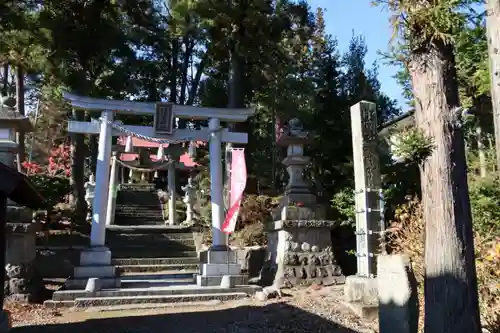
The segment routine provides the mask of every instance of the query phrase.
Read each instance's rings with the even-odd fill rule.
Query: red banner
[[[247,174],[245,159],[244,149],[234,148],[231,152],[230,188],[229,210],[222,227],[222,231],[227,234],[234,232],[236,225],[237,219],[241,204],[244,190],[246,186]]]

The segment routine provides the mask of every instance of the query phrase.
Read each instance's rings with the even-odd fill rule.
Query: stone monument
[[[357,271],[356,275],[347,277],[344,293],[346,301],[353,310],[362,316],[366,313],[375,313],[378,306],[378,300],[377,281],[375,277],[377,270],[376,266],[377,257],[380,252],[380,239],[385,229],[383,212],[384,208],[381,186],[381,175],[379,159],[378,136],[378,124],[375,104],[370,102],[362,101],[351,107],[351,119],[355,184],[356,232],[356,245]]]
[[[27,302],[37,297],[39,292],[43,289],[43,284],[40,277],[37,277],[34,267],[34,262],[36,255],[36,235],[39,225],[33,221],[33,211],[29,208],[20,205],[15,202],[7,199],[5,232],[6,238],[6,252],[5,256],[6,264],[5,269],[7,278],[4,282],[4,291],[12,298],[18,301]],[[14,157],[18,149],[18,145],[15,140],[16,136],[16,132],[32,132],[33,128],[29,119],[21,114],[12,106],[4,101],[0,107],[0,162],[10,167],[14,167]]]
[[[308,132],[304,131],[303,127],[298,119],[289,120],[289,125],[279,139],[277,144],[287,148],[287,155],[283,162],[289,175],[288,184],[279,206],[273,213],[273,221],[268,226],[268,249],[269,269],[274,277],[274,286],[281,287],[285,285],[298,285],[316,283],[328,285],[342,283],[344,282],[344,277],[332,251],[331,230],[338,224],[333,221],[325,220],[325,213],[324,208],[317,204],[316,195],[312,193],[308,184],[303,175],[304,169],[311,159],[304,155],[304,145],[310,141]]]

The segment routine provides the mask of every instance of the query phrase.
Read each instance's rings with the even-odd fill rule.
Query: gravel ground
[[[138,333],[146,332],[159,333],[163,332],[174,333],[270,333],[275,332],[298,333],[316,332],[341,333],[377,333],[377,324],[363,322],[346,310],[340,303],[341,289],[333,287],[318,288],[291,291],[289,297],[261,302],[250,299],[223,303],[214,302],[192,305],[161,307],[146,309],[122,309],[113,311],[98,309],[83,311],[66,310],[62,312],[51,311],[38,306],[30,306],[26,307],[7,304],[6,308],[12,312],[13,326],[11,333]]]

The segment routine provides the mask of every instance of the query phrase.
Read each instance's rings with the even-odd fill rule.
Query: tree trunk
[[[25,115],[25,109],[24,86],[24,71],[19,65],[16,69],[16,92],[17,110],[21,115]],[[21,131],[18,131],[17,134],[18,152],[17,150],[17,170],[22,173],[22,165],[25,159],[25,133]]]
[[[2,88],[1,95],[6,96],[8,96],[9,92],[8,83],[9,69],[9,65],[8,63],[4,63],[2,67],[3,71],[2,78]]]
[[[170,87],[169,102],[172,103],[176,104],[177,102],[177,83],[178,61],[179,43],[178,39],[175,36],[172,42],[172,64],[170,76]]]
[[[190,88],[189,93],[188,99],[186,105],[193,105],[194,102],[197,95],[198,89],[201,79],[204,70],[208,61],[209,56],[208,49],[200,61],[200,62],[197,69],[196,68],[196,73],[193,81]]]
[[[86,152],[85,139],[83,134],[71,133],[71,153],[72,169],[70,182],[72,186],[72,203],[75,209],[75,222],[82,225],[85,221],[86,213],[86,207],[84,183],[85,154]],[[73,120],[80,121],[84,121],[85,116],[84,111],[80,111],[74,109],[72,113]]]
[[[458,114],[455,108],[459,107],[459,101],[453,50],[451,46],[434,43],[428,49],[415,51],[410,56],[410,69],[416,106],[415,116],[417,126],[428,136],[434,140],[435,147],[432,153],[421,165],[421,184],[425,226],[425,325],[424,329],[426,333],[481,333],[478,304],[477,283],[475,266],[472,221],[469,198],[465,157],[464,138]]]
[[[490,72],[491,90],[493,113],[493,119],[495,136],[496,170],[500,170],[500,0],[486,0],[486,7],[487,12],[486,19],[487,33],[488,47],[488,51],[490,62]]]

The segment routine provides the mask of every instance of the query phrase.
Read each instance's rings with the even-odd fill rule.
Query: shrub
[[[331,200],[331,207],[335,215],[335,218],[341,221],[343,225],[355,226],[355,197],[354,190],[350,188],[345,188],[335,194]]]
[[[71,189],[69,179],[65,177],[59,176],[52,176],[44,174],[36,174],[28,176],[30,180],[39,191],[45,200],[46,206],[48,211],[53,210],[54,206],[59,203],[63,201],[65,197],[69,194]]]
[[[231,236],[233,243],[241,246],[262,245],[267,244],[267,235],[265,231],[265,223],[271,220],[271,210],[277,207],[279,203],[279,198],[262,195],[250,195],[244,197],[239,214],[236,230],[232,237]]]
[[[471,208],[474,221],[474,228],[476,232],[485,235],[490,234],[500,238],[500,183],[499,179],[493,176],[488,176],[490,177],[482,178],[476,177],[470,180],[469,189],[471,204]]]
[[[393,221],[387,231],[387,246],[391,252],[401,254],[405,254],[409,256],[412,263],[412,267],[419,285],[421,310],[420,313],[420,327],[422,330],[424,300],[423,295],[424,265],[424,245],[425,225],[422,216],[422,209],[421,204],[418,199],[412,198],[406,203],[397,208]],[[476,262],[480,307],[483,326],[491,332],[499,332],[500,328],[500,289],[497,284],[500,278],[500,238],[491,236],[482,232],[483,229],[479,228],[475,235]],[[471,197],[471,203],[474,208],[478,202]]]

